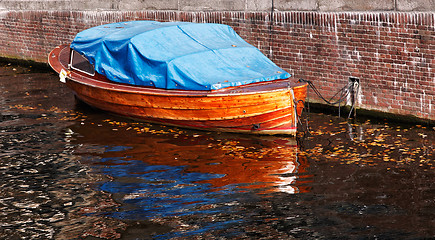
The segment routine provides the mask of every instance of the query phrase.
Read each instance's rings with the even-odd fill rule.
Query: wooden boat
[[[297,128],[297,115],[301,113],[306,96],[307,84],[298,82],[292,78],[253,83],[214,90],[195,90],[163,89],[150,86],[139,86],[116,82],[97,72],[90,74],[73,65],[85,64],[85,68],[93,65],[86,63],[86,58],[77,54],[81,60],[73,64],[74,54],[69,45],[61,45],[52,50],[48,57],[48,62],[53,69],[60,74],[61,78],[74,93],[77,98],[91,106],[116,114],[148,122],[200,130],[272,135],[276,134],[295,135]]]

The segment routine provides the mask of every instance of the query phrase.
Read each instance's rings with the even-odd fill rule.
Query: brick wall
[[[361,84],[361,93],[358,99],[358,106],[362,108],[406,115],[412,115],[425,119],[435,120],[435,12],[323,12],[311,11],[261,12],[232,11],[226,12],[138,11],[38,11],[11,10],[0,12],[0,56],[45,62],[49,51],[59,44],[69,43],[77,32],[90,27],[106,23],[141,19],[165,21],[185,21],[221,23],[230,25],[247,41],[258,48],[280,66],[291,73],[296,77],[311,80],[325,96],[330,97],[348,82],[349,77],[359,77]]]

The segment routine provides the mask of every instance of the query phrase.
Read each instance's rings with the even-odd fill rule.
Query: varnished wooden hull
[[[108,80],[103,76],[98,74],[94,77],[75,71],[67,69],[69,53],[69,48],[65,46],[59,46],[50,53],[48,61],[54,70],[59,72],[63,69],[68,72],[66,83],[80,100],[94,107],[120,115],[150,122],[181,127],[213,131],[236,132],[255,134],[296,134],[296,112],[300,113],[303,103],[299,103],[296,108],[295,102],[305,100],[307,86],[289,79],[249,85],[212,91],[200,91],[166,90],[115,83]]]

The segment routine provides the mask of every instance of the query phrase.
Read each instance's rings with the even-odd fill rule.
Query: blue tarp
[[[277,66],[257,49],[245,41],[229,26],[220,24],[176,22],[137,21],[115,23],[94,27],[78,33],[71,44],[71,48],[83,55],[94,65],[97,72],[116,82],[167,89],[200,90],[212,90],[258,82],[287,78],[291,75]]]

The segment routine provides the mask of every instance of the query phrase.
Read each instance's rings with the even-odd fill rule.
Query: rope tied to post
[[[329,105],[335,106],[338,105],[339,107],[339,118],[341,115],[341,105],[348,101],[348,97],[350,97],[351,103],[351,108],[348,116],[348,120],[351,116],[352,112],[354,112],[354,116],[356,116],[355,107],[359,92],[359,78],[350,77],[348,83],[343,87],[336,92],[330,99],[326,99],[320,92],[311,80],[300,79],[297,81],[307,83],[309,87],[313,90],[316,95],[326,103]],[[308,94],[307,97],[308,99]]]

